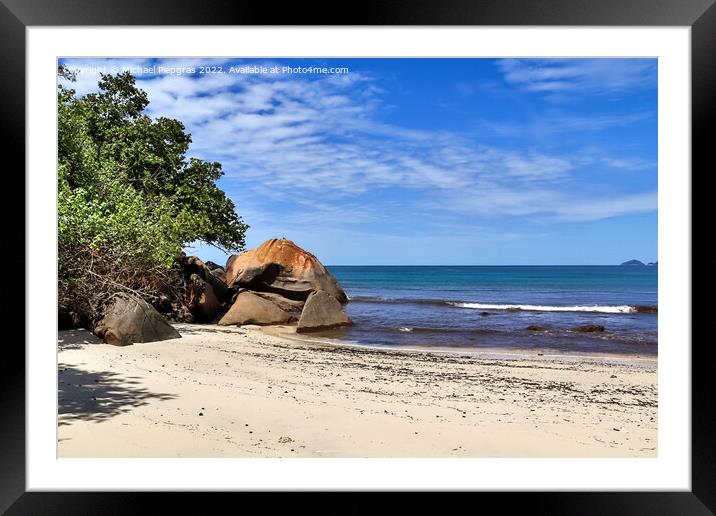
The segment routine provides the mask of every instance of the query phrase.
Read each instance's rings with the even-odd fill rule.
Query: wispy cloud
[[[553,138],[558,135],[568,135],[578,133],[596,133],[615,128],[626,127],[636,123],[648,121],[654,119],[654,114],[647,112],[635,112],[633,113],[603,114],[593,114],[589,116],[577,116],[566,113],[540,113],[534,116],[530,120],[518,122],[495,121],[484,119],[478,121],[478,127],[484,131],[491,133],[495,136],[528,139],[546,139]]]
[[[468,215],[494,219],[498,219],[508,216],[530,216],[534,219],[546,222],[582,222],[595,221],[620,216],[647,213],[657,210],[658,201],[656,191],[635,194],[606,192],[601,195],[594,192],[582,192],[570,193],[553,189],[531,188],[521,190],[505,188],[498,184],[485,183],[468,192],[451,192],[444,196],[433,199],[425,208],[439,210],[442,205],[450,205],[452,210]]]
[[[465,134],[438,128],[419,129],[385,121],[380,115],[385,108],[383,87],[371,75],[356,74],[315,77],[235,75],[138,75],[138,85],[150,95],[150,114],[183,120],[192,134],[191,155],[222,162],[226,175],[221,186],[260,224],[275,219],[278,212],[286,223],[311,225],[327,220],[350,220],[353,224],[392,220],[401,213],[424,211],[459,216],[466,214],[493,217],[532,215],[554,220],[586,221],[656,210],[656,193],[614,192],[607,200],[588,194],[575,195],[574,189],[583,179],[577,174],[586,159],[524,146],[516,149],[487,144]],[[598,60],[500,60],[498,65],[508,83],[536,92],[559,92],[597,89],[599,84],[608,92],[645,86],[652,64],[635,66],[605,65]],[[572,130],[597,131],[610,126],[632,123],[650,115],[638,113],[623,115],[576,116],[546,119],[537,130],[553,135]],[[649,165],[642,159],[619,156],[602,156],[590,160],[613,168],[638,169]],[[74,86],[80,95],[96,89],[97,75],[80,73]],[[71,60],[72,66],[117,66],[116,60]],[[147,66],[148,60],[121,63],[125,66]],[[198,66],[193,61],[171,62],[176,66]],[[518,130],[505,124],[504,131]]]
[[[612,59],[596,58],[594,59],[504,59],[497,61],[497,65],[507,83],[517,86],[531,92],[555,94],[592,93],[606,94],[630,90],[656,87],[657,64],[655,59]]]
[[[557,212],[557,216],[562,220],[577,221],[588,221],[623,215],[651,212],[657,209],[658,201],[657,191],[616,196],[591,197],[584,202],[572,203],[563,203]]]
[[[628,157],[624,158],[616,157],[610,157],[606,156],[602,157],[602,161],[606,166],[617,169],[630,170],[643,170],[656,169],[656,164],[642,158],[636,157]]]

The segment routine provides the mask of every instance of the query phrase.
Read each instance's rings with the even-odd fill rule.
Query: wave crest
[[[527,311],[560,312],[590,312],[620,314],[658,314],[658,306],[654,305],[569,305],[565,306],[555,305],[542,305],[499,303],[483,303],[463,301],[453,301],[437,299],[403,298],[395,298],[372,296],[357,296],[349,298],[351,302],[365,303],[426,305],[445,306],[469,309],[484,310]]]
[[[611,313],[637,313],[637,307],[626,305],[607,306],[603,305],[577,305],[569,306],[514,304],[493,304],[460,302],[451,302],[447,304],[461,308],[485,310],[529,311],[562,312],[588,312]]]

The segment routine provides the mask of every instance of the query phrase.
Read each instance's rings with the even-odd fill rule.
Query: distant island
[[[656,266],[658,265],[658,261],[654,262],[650,262],[646,264],[638,260],[634,259],[623,262],[619,265],[624,266]]]

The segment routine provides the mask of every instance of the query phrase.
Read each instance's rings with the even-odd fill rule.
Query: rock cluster
[[[270,239],[257,248],[229,258],[225,271],[226,286],[236,292],[228,310],[217,323],[221,325],[257,324],[261,325],[297,323],[297,332],[322,330],[351,324],[351,320],[345,313],[342,306],[348,299],[336,280],[314,255],[304,250],[289,240],[283,239]]]
[[[225,325],[259,325],[296,324],[298,333],[328,329],[353,324],[341,306],[349,300],[336,280],[315,256],[286,239],[270,239],[257,248],[228,258],[226,269],[212,262],[205,262],[194,256],[183,256],[177,261],[183,278],[184,292],[178,296],[169,292],[160,292],[157,307],[170,318],[179,321]],[[106,304],[103,318],[93,329],[105,342],[119,345],[175,338],[180,336],[159,312],[145,301],[126,294],[119,294]]]

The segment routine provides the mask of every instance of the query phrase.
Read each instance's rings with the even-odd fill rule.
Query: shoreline
[[[508,360],[544,360],[607,361],[621,363],[637,363],[642,361],[656,364],[658,360],[658,355],[643,354],[634,356],[627,353],[609,352],[597,352],[581,353],[576,351],[562,352],[553,349],[541,348],[532,348],[528,350],[518,348],[476,347],[396,346],[374,345],[328,337],[314,336],[310,333],[298,334],[294,326],[280,325],[258,326],[248,325],[243,327],[258,330],[268,335],[304,343],[333,346],[341,348],[356,349],[362,349],[367,351],[401,353],[409,354],[418,353],[440,354],[484,358],[490,358]]]
[[[223,327],[211,325],[174,324],[183,338],[121,347],[102,344],[90,333],[82,330],[60,332],[58,457],[656,457],[657,451],[657,361],[577,356],[498,356],[454,350],[390,350],[368,346],[334,345],[307,337],[286,335],[286,327]]]

